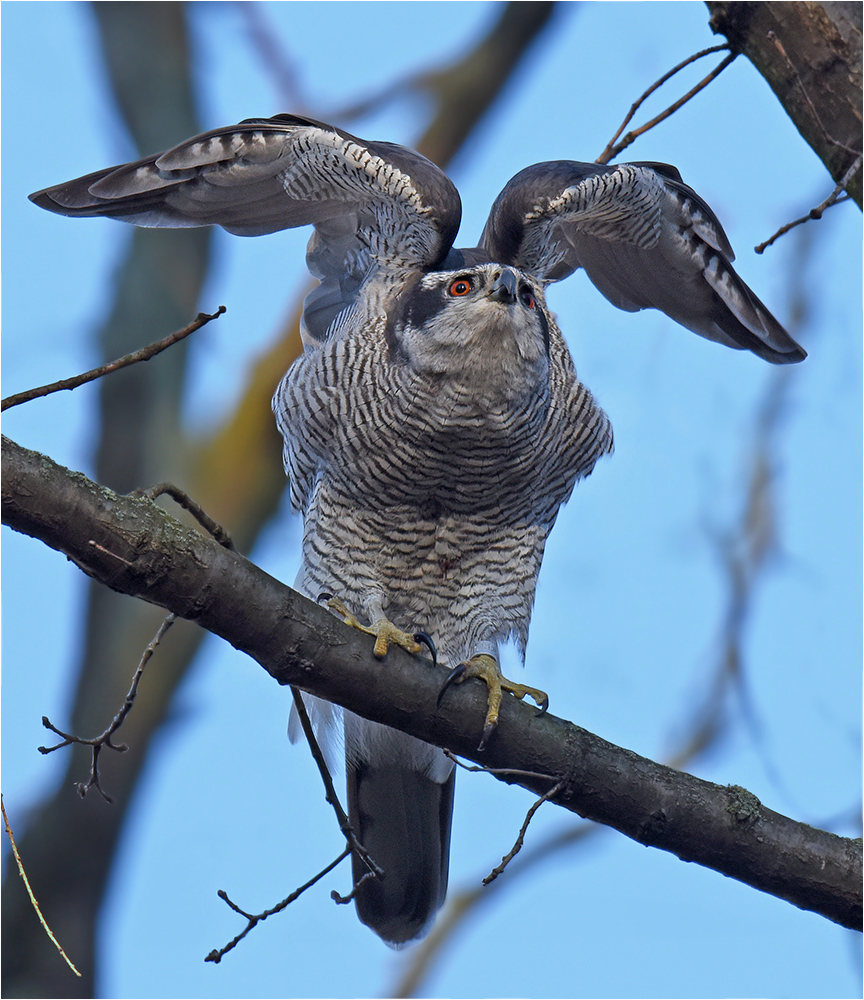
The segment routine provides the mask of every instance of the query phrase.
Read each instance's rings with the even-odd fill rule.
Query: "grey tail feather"
[[[355,902],[359,919],[390,945],[397,948],[424,935],[445,898],[447,887],[455,770],[442,785],[417,771],[397,767],[349,763],[347,769],[349,819],[361,842],[384,873],[382,878],[369,878],[356,887]],[[368,869],[356,856],[353,860],[353,876],[356,885]]]

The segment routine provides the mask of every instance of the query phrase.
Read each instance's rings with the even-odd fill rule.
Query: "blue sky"
[[[549,292],[580,374],[612,418],[617,449],[577,491],[549,539],[528,650],[526,680],[549,692],[552,711],[641,754],[661,760],[675,748],[717,658],[728,598],[715,540],[739,519],[759,406],[778,378],[787,378],[785,418],[773,440],[779,553],[756,590],[744,644],[749,720],[735,696],[726,703],[733,720],[722,746],[692,769],[709,780],[744,785],[776,811],[853,836],[860,803],[861,592],[861,213],[849,203],[811,224],[812,250],[802,273],[798,237],[787,237],[760,257],[751,248],[826,197],[832,183],[752,67],[742,57],[691,104],[628,150],[630,159],[670,161],[717,212],[738,254],[737,269],[783,323],[803,287],[810,319],[796,334],[811,356],[782,374],[748,353],[728,351],[695,337],[654,311],[633,315],[614,310],[580,273]],[[155,749],[127,826],[102,926],[105,960],[101,995],[118,997],[373,996],[388,992],[403,962],[328,895],[348,888],[347,867],[257,930],[217,967],[202,958],[241,929],[215,893],[221,887],[250,909],[272,905],[340,852],[340,838],[306,753],[285,739],[289,699],[254,663],[210,637],[178,701],[177,717]],[[606,831],[499,892],[462,933],[423,988],[426,996],[621,997],[843,997],[860,995],[859,936],[730,880]],[[105,290],[128,230],[105,220],[71,221],[40,212],[25,199],[28,192],[127,158],[132,154],[105,89],[88,4],[2,4],[2,293],[4,394],[85,370],[96,361],[91,332],[104,314]],[[464,199],[461,245],[474,245],[495,194],[518,169],[543,159],[594,159],[640,92],[683,57],[715,43],[703,3],[568,3],[450,171]],[[62,557],[30,539],[3,532],[3,792],[14,823],[57,780],[61,761],[39,755],[42,715],[65,718],[85,581]],[[293,56],[310,102],[323,115],[409,72],[463,51],[496,13],[493,3],[265,3],[277,39]],[[202,309],[229,308],[193,347],[185,414],[191,427],[206,427],[224,413],[304,282],[305,231],[243,241],[220,232]],[[192,10],[201,121],[208,128],[286,110],[248,43],[235,4],[199,3]],[[480,775],[458,775],[450,887],[474,886],[511,846],[531,797]],[[4,417],[4,434],[90,473],[95,389],[86,388],[23,406]],[[250,556],[289,583],[297,570],[298,521],[285,510]],[[362,136],[412,144],[419,131],[417,107],[402,101],[350,128]],[[528,846],[573,824],[573,817],[546,805],[530,827]]]

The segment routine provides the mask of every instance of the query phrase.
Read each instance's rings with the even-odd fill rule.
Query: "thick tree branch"
[[[861,4],[857,2],[807,3],[769,2],[711,2],[705,1],[710,13],[712,31],[725,35],[735,51],[743,52],[769,84],[802,136],[822,160],[837,183],[845,176],[861,153],[862,111],[862,55]],[[860,207],[862,203],[861,166],[846,182],[847,190]]]
[[[815,829],[769,810],[744,788],[719,786],[653,762],[607,742],[563,720],[511,700],[503,704],[498,732],[483,753],[476,750],[486,706],[483,685],[471,681],[437,710],[436,699],[444,674],[395,648],[384,665],[374,659],[365,636],[349,628],[320,607],[272,578],[247,560],[192,529],[185,528],[147,498],[119,495],[3,438],[2,521],[66,554],[87,574],[115,590],[154,603],[204,627],[254,658],[281,684],[291,684],[488,766],[535,772],[567,783],[553,801],[569,810],[612,827],[643,844],[658,847],[708,867],[849,927],[861,927],[861,843]],[[501,775],[541,795],[548,789],[548,779]]]

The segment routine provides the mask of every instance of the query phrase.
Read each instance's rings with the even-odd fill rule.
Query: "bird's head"
[[[416,370],[429,375],[447,375],[462,381],[478,377],[511,380],[513,389],[527,388],[547,373],[549,354],[549,326],[542,289],[527,275],[513,267],[490,263],[449,271],[426,273],[409,283],[398,298],[388,329],[392,349]]]

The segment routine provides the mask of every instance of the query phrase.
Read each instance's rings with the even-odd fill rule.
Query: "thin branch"
[[[758,245],[754,249],[757,254],[761,254],[779,238],[794,228],[811,220],[819,220],[827,209],[836,204],[851,200],[851,196],[847,193],[843,194],[850,179],[861,167],[862,158],[859,156],[836,186],[830,195],[819,205],[812,209],[807,215],[781,226],[769,239]]]
[[[65,952],[48,925],[42,913],[32,889],[21,859],[8,818],[2,796],[0,794],[0,805],[7,835],[13,852],[19,874],[23,881],[29,898],[41,925],[61,956],[76,976],[81,978],[81,974]]]
[[[362,884],[369,880],[377,877],[374,872],[368,871],[353,885],[351,892],[344,897],[335,890],[331,891],[331,899],[339,905],[344,905],[349,903],[355,898],[357,891]]]
[[[297,688],[292,686],[292,695],[305,737],[320,774],[325,787],[325,799],[332,807],[336,815],[340,830],[345,838],[349,850],[360,858],[372,874],[379,878],[384,874],[359,840],[345,812],[342,808],[323,754],[318,743],[301,694]]]
[[[139,684],[146,666],[168,629],[176,622],[176,616],[172,612],[163,621],[154,637],[145,649],[131,682],[130,688],[121,707],[107,729],[97,737],[87,739],[63,732],[53,725],[45,715],[42,719],[43,726],[62,737],[63,741],[52,747],[38,746],[39,753],[47,754],[72,744],[86,745],[92,747],[92,754],[90,778],[86,783],[78,783],[76,787],[79,794],[83,799],[91,788],[95,788],[108,803],[114,800],[101,788],[98,766],[98,759],[103,746],[119,752],[125,752],[129,747],[125,744],[115,744],[111,742],[111,737],[120,727],[131,710],[136,698]]]
[[[218,964],[224,955],[235,947],[259,923],[284,909],[341,863],[351,853],[350,848],[346,847],[341,854],[311,879],[273,907],[255,915],[249,914],[232,901],[224,890],[219,890],[217,894],[229,907],[248,921],[246,928],[222,948],[212,950],[203,961]]]
[[[0,412],[20,404],[63,390],[72,390],[82,385],[134,364],[149,360],[188,336],[227,311],[221,305],[214,314],[200,313],[192,323],[160,340],[123,357],[107,363],[76,376],[24,391],[5,398],[0,405]]]
[[[606,164],[616,157],[640,136],[670,116],[716,78],[736,58],[737,53],[731,52],[704,78],[689,91],[659,114],[643,125],[627,133],[623,139],[616,146],[616,141],[639,107],[652,93],[679,71],[697,60],[709,54],[730,49],[729,44],[710,47],[699,52],[680,63],[650,86],[633,105],[619,128],[595,162],[599,164]]]
[[[443,754],[457,766],[469,772],[476,773],[486,773],[505,781],[507,777],[529,779],[541,779],[554,780],[552,776],[547,773],[528,771],[510,768],[491,768],[480,765],[467,765],[448,749],[443,749]]]
[[[534,802],[528,811],[513,847],[502,859],[501,863],[492,870],[482,881],[483,886],[490,885],[506,868],[513,859],[522,849],[527,828],[536,812],[543,803],[553,798],[565,788],[565,782],[558,782]]]

